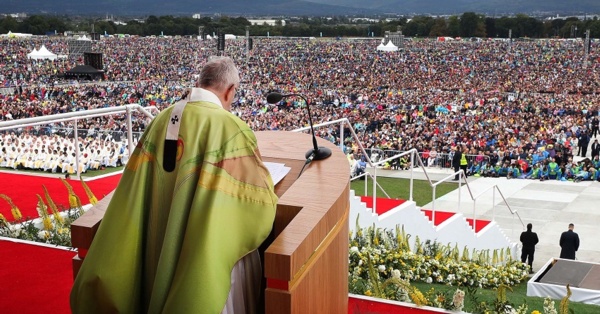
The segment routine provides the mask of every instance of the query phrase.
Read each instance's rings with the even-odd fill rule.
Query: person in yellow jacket
[[[465,178],[466,177],[467,177],[468,162],[467,158],[468,150],[467,148],[463,148],[462,153],[460,159],[460,169],[463,170]]]

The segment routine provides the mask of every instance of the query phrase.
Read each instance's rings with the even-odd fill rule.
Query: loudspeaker
[[[217,50],[220,51],[224,51],[225,49],[225,35],[224,33],[220,33],[218,34],[217,45]]]
[[[85,65],[89,65],[93,67],[98,70],[103,70],[103,60],[102,53],[86,52],[84,54],[84,63]]]

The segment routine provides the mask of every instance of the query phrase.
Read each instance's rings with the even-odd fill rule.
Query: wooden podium
[[[319,139],[319,145],[329,147],[334,153],[327,159],[313,162],[307,166],[302,175],[297,178],[305,162],[304,153],[312,147],[311,135],[301,133],[265,131],[256,133],[261,154],[264,161],[283,163],[292,168],[290,172],[275,188],[279,201],[272,233],[264,245],[264,275],[266,279],[265,313],[347,313],[348,303],[348,249],[349,181],[350,171],[348,162],[344,154],[332,143]],[[72,224],[73,246],[78,248],[79,255],[74,257],[73,264],[75,276],[88,249],[110,199],[111,194]]]

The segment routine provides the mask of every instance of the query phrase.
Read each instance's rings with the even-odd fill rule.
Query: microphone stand
[[[305,156],[306,160],[298,176],[298,179],[303,172],[306,166],[314,160],[320,160],[328,158],[333,153],[330,149],[322,146],[318,146],[312,120],[312,115],[310,111],[310,104],[307,98],[300,94],[291,94],[283,95],[278,92],[273,92],[267,95],[267,102],[273,104],[280,102],[283,98],[295,96],[299,97],[305,101],[309,118],[310,128],[312,135],[313,148],[306,152]]]
[[[310,104],[307,98],[300,94],[289,94],[282,97],[289,97],[294,96],[302,98],[305,101],[308,114],[309,120],[310,129],[312,134],[312,138],[313,148],[305,153],[305,158],[312,160],[322,160],[327,158],[331,156],[332,152],[328,147],[318,146],[316,137],[313,125],[312,116],[310,109]],[[310,158],[312,154],[312,159]]]

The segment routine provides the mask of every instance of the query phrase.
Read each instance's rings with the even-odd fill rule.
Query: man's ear
[[[224,90],[223,96],[223,100],[228,103],[229,102],[233,100],[234,95],[230,93],[234,92],[231,90],[235,87],[232,85],[229,86],[229,87]]]

